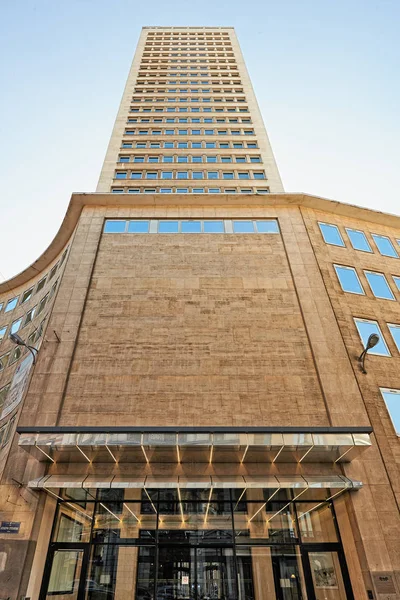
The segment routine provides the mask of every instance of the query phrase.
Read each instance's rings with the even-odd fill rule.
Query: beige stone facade
[[[169,600],[176,599],[251,600],[400,599],[399,442],[397,398],[400,403],[400,349],[395,327],[400,324],[400,218],[306,195],[284,194],[233,28],[144,28],[132,66],[96,194],[73,194],[63,225],[47,252],[26,271],[0,286],[0,437],[0,598],[43,600],[55,596],[71,600]],[[161,134],[162,140],[174,142],[172,167],[161,162],[171,149],[149,147],[157,135],[131,134],[132,143],[146,143],[146,148],[122,149],[129,114],[141,114],[147,92],[143,92],[139,113],[130,113],[144,60],[172,61],[175,32],[179,49],[188,36],[197,47],[210,40],[206,64],[225,67],[236,61],[242,88],[259,149],[221,148],[199,148],[178,148],[180,137]],[[253,180],[249,193],[239,193],[243,182],[233,180],[234,191],[209,192],[207,171],[225,172],[222,157],[246,158],[248,171],[257,166],[267,174],[268,195],[256,192],[267,183]],[[170,192],[161,191],[164,181],[152,180],[156,193],[146,192],[144,180],[134,194],[113,175],[120,171],[131,172],[136,157],[147,159],[158,156],[157,172],[168,167],[174,174]],[[202,156],[205,179],[203,192],[177,192],[175,173],[183,166],[189,170],[193,156]],[[38,350],[36,363],[26,375],[26,387],[10,410],[5,410],[14,396],[17,371],[30,352],[8,339],[11,330]],[[358,359],[364,346],[356,326],[359,322],[378,328],[387,353],[368,352],[364,374]],[[345,267],[359,289],[346,291],[346,280],[340,281],[334,266]],[[386,297],[370,285],[371,273],[386,282]],[[355,249],[352,231],[361,234],[370,250]],[[167,42],[171,57],[162,57],[156,44]],[[149,119],[158,118],[155,107],[168,107],[167,101],[153,104]],[[228,133],[214,143],[234,144]],[[118,156],[129,156],[129,167],[119,163]],[[242,102],[223,102],[236,110]],[[207,112],[186,118],[209,118]],[[188,144],[198,143],[190,130]],[[391,393],[387,405],[381,390]],[[258,153],[260,164],[249,162]],[[188,164],[177,161],[188,155]]]

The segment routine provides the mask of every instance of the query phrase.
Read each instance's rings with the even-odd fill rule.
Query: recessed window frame
[[[375,298],[380,299],[382,299],[392,301],[396,301],[396,299],[387,279],[384,273],[368,270],[363,270],[364,274],[366,278],[371,291]],[[369,274],[373,275],[377,275],[383,278],[391,295],[391,297],[381,296],[377,295],[374,290],[368,277]]]
[[[395,414],[395,412],[392,413],[391,409],[386,398],[384,394],[386,394],[390,397],[389,395],[398,396],[398,401],[400,405],[400,389],[388,388],[380,387],[379,389],[393,427],[397,436],[400,437],[400,407],[396,409],[399,411],[399,415]]]
[[[341,233],[338,226],[334,224],[323,222],[318,221],[318,224],[320,232],[324,242],[329,245],[332,245],[338,247],[345,247],[345,244]],[[328,227],[328,231],[331,229],[335,230],[335,232],[339,238],[341,243],[336,243],[332,241],[331,241],[326,237],[326,233],[328,233],[323,229]]]
[[[338,281],[341,288],[344,293],[352,293],[352,294],[365,296],[365,291],[363,287],[360,279],[356,269],[355,267],[350,267],[346,265],[342,265],[335,263],[333,265],[337,278]],[[337,268],[352,271],[355,275],[360,287],[362,291],[361,292],[350,290],[344,289],[343,285],[338,273]]]
[[[361,230],[359,230],[352,228],[345,227],[345,230],[348,238],[353,249],[359,251],[369,253],[373,253],[373,251],[371,246],[365,233]],[[352,238],[351,237],[351,233],[349,232],[353,232],[362,236],[364,240],[367,247],[367,248],[356,247],[354,242]]]
[[[371,233],[371,236],[379,252],[383,256],[393,258],[399,258],[398,253],[394,245],[389,237],[383,234],[379,234]],[[379,242],[382,241],[387,244],[392,251],[392,253],[387,253],[380,247]]]
[[[371,331],[370,335],[375,332],[380,338],[380,343],[382,343],[386,351],[387,352],[382,352],[375,350],[380,344],[368,350],[368,354],[384,357],[390,357],[392,356],[388,347],[385,339],[381,329],[379,325],[378,321],[372,319],[368,319],[357,317],[353,317],[353,320],[360,339],[364,349],[366,348],[366,344],[368,339],[363,339],[361,331],[358,325],[363,323],[371,325],[375,330]]]

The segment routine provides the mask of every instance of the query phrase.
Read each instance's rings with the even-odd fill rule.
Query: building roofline
[[[385,226],[400,229],[400,215],[396,215],[303,193],[249,194],[224,194],[216,195],[192,194],[188,195],[174,194],[143,194],[132,196],[132,194],[92,193],[78,193],[72,194],[67,210],[61,225],[56,235],[46,250],[31,265],[15,276],[0,283],[0,295],[24,284],[34,277],[43,272],[60,253],[71,237],[83,208],[87,206],[169,206],[266,206],[295,205],[371,222]]]

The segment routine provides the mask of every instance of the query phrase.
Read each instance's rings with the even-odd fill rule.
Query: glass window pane
[[[397,435],[400,435],[400,390],[396,390],[384,388],[381,388],[380,390],[383,397]]]
[[[201,233],[201,222],[199,221],[182,221],[181,226],[181,232],[184,233]]]
[[[388,327],[399,352],[400,350],[400,325],[392,324],[388,324]]]
[[[53,558],[47,592],[45,598],[50,598],[66,596],[71,600],[77,600],[78,596],[78,591],[83,558],[83,550],[63,550],[55,550]]]
[[[9,300],[8,301],[6,305],[5,310],[4,312],[6,313],[14,309],[16,306],[18,302],[18,297],[16,297]]]
[[[375,234],[371,234],[373,239],[377,246],[380,253],[385,256],[398,258],[398,254],[389,238],[385,236]]]
[[[393,276],[393,279],[396,286],[399,291],[400,291],[400,277],[396,276]]]
[[[343,291],[353,293],[360,294],[364,295],[364,291],[359,280],[354,268],[344,267],[345,266],[334,265],[334,267]]]
[[[159,224],[159,233],[178,233],[178,222],[176,221],[160,221]]]
[[[7,328],[7,326],[3,326],[5,327],[0,328],[0,341],[4,338]]]
[[[327,552],[309,552],[309,558],[315,595],[318,600],[324,598],[331,598],[337,600],[346,600],[348,597],[343,581],[340,564],[337,551]]]
[[[224,233],[224,225],[223,221],[204,221],[204,233]]]
[[[16,333],[20,328],[22,322],[22,318],[20,318],[12,323],[10,331],[11,334]]]
[[[319,223],[320,229],[325,242],[332,245],[335,245],[344,247],[345,245],[342,238],[339,230],[337,226],[329,224],[323,223]]]
[[[279,233],[279,229],[277,221],[273,220],[268,220],[270,221],[256,221],[256,225],[258,233]]]
[[[353,248],[357,250],[368,252],[373,252],[366,237],[364,232],[357,230],[346,228],[347,233]]]
[[[129,221],[128,224],[128,232],[131,233],[148,233],[149,231],[149,221]]]
[[[22,296],[21,303],[22,304],[26,302],[26,301],[30,299],[30,298],[33,294],[33,288],[30,288],[30,289],[24,292]],[[1,311],[1,307],[0,305],[0,309]]]
[[[105,222],[104,231],[106,233],[121,233],[125,231],[126,225],[126,221],[119,220],[117,221],[108,220]]]
[[[58,504],[58,510],[57,517],[53,534],[53,541],[58,542],[89,542],[93,515],[94,503],[87,503],[81,502],[75,505],[73,502],[66,504]]]
[[[233,227],[234,233],[254,233],[254,226],[252,221],[233,221]]]
[[[0,411],[1,411],[7,396],[9,390],[11,385],[11,383],[8,384],[0,389]]]
[[[388,299],[394,300],[394,296],[389,286],[384,274],[367,271],[364,271],[369,284],[373,293],[377,298]]]
[[[365,349],[367,344],[368,339],[371,334],[376,334],[379,336],[380,340],[377,345],[372,348],[367,353],[384,356],[390,356],[390,353],[386,345],[384,338],[377,322],[375,321],[371,321],[355,318],[354,320],[359,334]]]

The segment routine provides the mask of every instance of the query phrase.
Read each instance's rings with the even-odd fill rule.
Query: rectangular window
[[[24,292],[21,299],[21,304],[22,304],[29,300],[33,294],[33,288],[30,288],[30,289]],[[0,309],[1,311],[1,306]]]
[[[136,171],[132,171],[131,174],[131,179],[141,179],[142,177],[142,172]]]
[[[193,188],[192,191],[194,193],[204,193],[204,188]]]
[[[203,179],[204,177],[204,173],[200,171],[199,172],[195,171],[193,171],[192,174],[192,178],[195,179]]]
[[[159,157],[157,156],[149,156],[148,158],[148,162],[151,163],[158,163],[159,161]]]
[[[158,176],[157,172],[147,172],[146,175],[146,179],[151,179],[153,180],[158,178]]]
[[[398,350],[400,353],[400,325],[396,324],[392,324],[388,323],[387,325]]]
[[[178,148],[181,149],[187,149],[188,147],[188,142],[179,142],[178,144]]]
[[[200,129],[192,129],[191,131],[192,135],[200,135]]]
[[[356,294],[364,295],[365,293],[363,289],[355,269],[351,267],[344,266],[338,265],[334,265],[335,271],[343,291]]]
[[[346,232],[348,236],[353,248],[357,250],[368,252],[372,253],[372,250],[364,232],[356,230],[350,228],[346,228]]]
[[[204,233],[224,233],[224,222],[222,221],[204,221]]]
[[[36,311],[36,306],[29,311],[28,312],[26,315],[23,326],[24,327],[29,324],[32,320],[34,316]]]
[[[179,193],[188,193],[188,188],[176,188],[176,192]]]
[[[121,233],[125,232],[126,228],[126,221],[122,220],[106,220],[104,227],[104,232],[107,233]]]
[[[380,388],[380,391],[385,402],[388,412],[397,435],[400,435],[400,390],[384,388]]]
[[[255,149],[259,147],[258,146],[257,143],[247,143],[247,148],[251,149]]]
[[[218,179],[218,175],[219,175],[218,171],[208,171],[207,174],[207,178],[210,179]]]
[[[8,300],[8,301],[5,308],[5,313],[12,311],[17,306],[18,300],[18,296]]]
[[[198,149],[202,148],[202,142],[192,142],[191,148],[192,147],[194,149]]]
[[[279,229],[278,222],[275,220],[267,220],[263,221],[256,221],[256,229],[258,233],[273,233],[271,234],[279,233]]]
[[[160,221],[159,224],[158,229],[159,233],[178,233],[178,222],[176,221]]]
[[[233,148],[238,149],[239,149],[243,148],[243,144],[241,143],[233,143]]]
[[[207,156],[206,158],[206,162],[209,163],[216,163],[217,161],[217,157],[215,156]]]
[[[163,163],[172,163],[173,161],[173,156],[169,156],[165,155],[163,157]]]
[[[335,225],[319,222],[318,224],[324,240],[327,244],[339,246],[344,247],[345,245],[339,230],[337,226]]]
[[[206,148],[208,149],[212,148],[216,148],[216,143],[214,142],[206,142]]]
[[[127,173],[125,172],[117,172],[115,176],[116,179],[126,179],[127,177]]]
[[[149,233],[149,221],[141,220],[143,221],[129,221],[128,224],[128,233]]]
[[[124,193],[124,192],[123,188],[112,188],[112,193],[116,194],[119,193]]]
[[[160,188],[160,193],[172,193],[172,188]]]
[[[236,163],[244,163],[246,162],[246,158],[244,157],[236,157]]]
[[[372,348],[368,351],[369,354],[373,354],[381,356],[391,356],[379,326],[377,322],[375,321],[358,318],[354,318],[355,324],[364,347],[366,348],[369,337],[372,334],[377,334],[379,337],[379,341],[377,345]]]
[[[122,144],[122,148],[132,148],[132,143],[124,142]]]
[[[150,148],[155,149],[160,148],[161,146],[161,144],[157,142],[158,143],[150,143]]]
[[[202,156],[192,156],[192,163],[202,163]]]
[[[250,157],[250,162],[253,163],[259,163],[261,162],[261,158],[259,157]]]
[[[254,172],[253,175],[254,175],[254,179],[259,180],[264,180],[265,178],[265,174],[262,172]]]
[[[367,279],[374,296],[378,298],[392,300],[396,300],[391,290],[384,274],[368,271],[363,271]]]
[[[128,193],[140,193],[140,189],[138,188],[129,188],[128,191]]]
[[[172,179],[172,171],[163,171],[162,174],[162,179]]]
[[[181,232],[184,233],[201,233],[201,222],[199,221],[182,221],[181,224]]]
[[[128,163],[130,161],[130,157],[128,156],[120,156],[119,158],[119,162],[122,163]]]
[[[230,157],[221,157],[221,162],[224,163],[232,163],[232,158]]]
[[[254,233],[254,225],[252,221],[233,221],[233,229],[234,233]]]
[[[245,179],[249,179],[249,173],[247,172],[239,172],[238,174],[238,178],[242,180]]]
[[[178,171],[177,174],[177,179],[188,179],[188,172],[186,171]]]
[[[175,148],[174,147],[174,142],[165,142],[164,144],[164,148],[167,149]]]
[[[37,285],[36,292],[34,293],[38,293],[42,288],[43,290],[44,284],[45,286],[47,276],[46,276],[39,281]]]
[[[398,258],[398,254],[392,243],[390,239],[386,236],[375,234],[371,234],[372,237],[381,255],[391,257]]]
[[[144,143],[137,142],[136,144],[136,148],[138,149],[142,149],[147,147],[147,145],[144,141]]]

